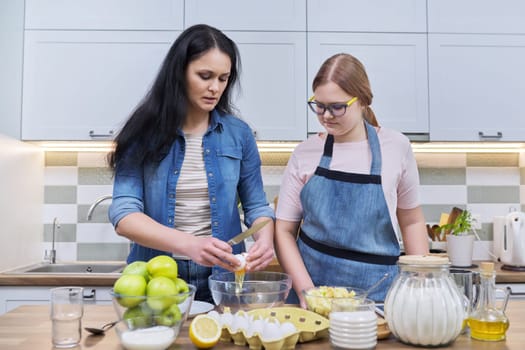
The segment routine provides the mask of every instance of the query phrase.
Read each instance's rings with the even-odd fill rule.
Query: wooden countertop
[[[0,317],[0,349],[34,350],[51,349],[51,323],[49,319],[49,305],[29,305],[20,307]],[[525,343],[525,300],[510,300],[506,313],[510,321],[510,326],[507,332],[507,340],[499,342],[484,342],[471,339],[468,334],[459,336],[454,343],[442,349],[472,349],[495,350],[522,350]],[[84,330],[82,334],[81,345],[75,349],[106,350],[122,350],[119,340],[114,330],[110,330],[105,336],[89,336]],[[82,326],[98,326],[115,319],[115,313],[111,305],[86,305]],[[185,323],[176,342],[168,349],[175,350],[195,350],[188,337],[188,328],[189,322]],[[379,341],[376,349],[388,349],[392,350],[407,349],[414,349],[415,347],[400,343],[391,335],[389,339]],[[296,350],[332,349],[328,339],[322,339],[313,342],[298,344]],[[248,349],[248,346],[242,347],[236,346],[232,343],[221,342],[213,349]]]
[[[66,285],[89,286],[112,286],[115,281],[119,276],[118,274],[95,274],[91,273],[75,274],[45,274],[41,275],[29,274],[14,274],[0,273],[0,286],[55,286]],[[501,263],[495,263],[496,274],[496,283],[525,283],[525,272],[510,271],[501,269]],[[274,261],[265,269],[269,271],[276,271],[280,272],[283,271],[275,258]],[[476,261],[475,264],[479,265],[480,262]]]

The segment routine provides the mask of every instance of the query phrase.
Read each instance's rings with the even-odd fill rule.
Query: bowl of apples
[[[181,328],[188,316],[196,291],[194,286],[177,277],[177,266],[175,260],[168,256],[158,256],[146,262],[138,261],[126,266],[120,278],[115,282],[111,293],[113,305],[119,321],[115,328],[123,347],[128,350],[142,349],[161,350],[168,348],[178,336]]]

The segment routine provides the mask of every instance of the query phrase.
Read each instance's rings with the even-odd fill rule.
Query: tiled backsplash
[[[106,217],[109,201],[101,203],[95,210],[91,221],[86,221],[86,215],[90,205],[102,196],[112,193],[112,175],[106,165],[105,154],[88,152],[47,152],[45,157],[44,234],[44,249],[49,249],[51,245],[52,227],[53,218],[57,218],[60,224],[56,238],[57,260],[124,260],[128,253],[129,241],[117,235]],[[523,210],[522,202],[525,202],[525,156],[519,153],[416,153],[420,174],[420,185],[421,203],[428,223],[437,223],[442,212],[448,213],[453,206],[466,208],[481,216],[482,228],[478,233],[483,241],[492,241],[492,221],[494,216],[507,214],[510,210]],[[285,166],[287,154],[262,154],[263,166],[263,178],[268,199],[271,203],[278,194],[281,176]]]

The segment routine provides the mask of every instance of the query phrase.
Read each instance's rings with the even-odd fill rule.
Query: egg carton
[[[278,338],[272,337],[265,338],[258,332],[254,332],[249,336],[245,329],[238,329],[232,330],[232,327],[224,324],[222,328],[221,341],[228,342],[233,341],[235,345],[244,346],[248,345],[251,350],[260,350],[263,348],[266,350],[289,350],[294,349],[297,343],[301,343],[323,338],[328,337],[329,320],[324,317],[313,312],[296,307],[278,307],[274,308],[255,309],[244,313],[253,320],[261,319],[271,323],[273,322],[281,324],[291,323],[295,329]]]

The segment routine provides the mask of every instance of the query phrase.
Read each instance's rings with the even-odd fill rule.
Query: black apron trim
[[[334,139],[333,135],[329,134],[326,137],[326,138],[324,146],[324,150],[323,155],[328,157],[332,157],[333,147]]]
[[[301,228],[299,238],[307,245],[311,248],[320,252],[328,255],[333,256],[340,258],[372,264],[383,265],[394,265],[397,263],[399,256],[395,256],[381,255],[371,254],[360,252],[329,246],[322,243],[316,241],[307,236],[305,232]]]
[[[316,169],[315,174],[329,179],[341,181],[345,182],[365,184],[381,184],[382,180],[380,175],[361,174],[353,173],[348,173],[340,171],[326,169],[318,166]]]

